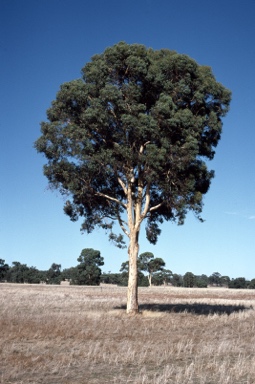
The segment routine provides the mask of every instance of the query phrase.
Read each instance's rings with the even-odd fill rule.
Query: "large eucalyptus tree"
[[[124,245],[124,236],[128,238],[129,274],[127,305],[127,313],[134,313],[138,312],[137,281],[137,260],[139,249],[139,235],[142,222],[146,222],[146,234],[149,241],[155,244],[160,233],[159,225],[165,220],[183,224],[187,211],[192,210],[200,218],[202,207],[202,197],[207,192],[214,173],[208,169],[206,160],[213,158],[215,148],[221,136],[222,118],[228,110],[230,99],[230,92],[215,80],[210,67],[198,65],[195,61],[187,56],[166,49],[158,50],[148,49],[142,45],[121,42],[95,56],[82,68],[82,78],[63,84],[47,113],[48,120],[41,124],[41,136],[35,143],[36,150],[45,154],[47,162],[43,170],[51,185],[67,196],[64,208],[65,213],[74,221],[83,216],[82,230],[89,233],[97,226],[109,230],[110,238],[120,247]],[[118,223],[122,233],[119,235],[112,231],[114,222]]]

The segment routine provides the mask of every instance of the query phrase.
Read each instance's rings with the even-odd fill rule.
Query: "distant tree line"
[[[195,275],[191,272],[186,272],[184,275],[173,273],[169,270],[162,268],[163,269],[152,274],[152,285],[157,286],[165,285],[169,285],[177,287],[200,288],[206,288],[210,286],[215,287],[224,287],[240,289],[255,289],[255,278],[250,281],[242,277],[231,279],[227,276],[221,276],[220,273],[216,272],[209,276],[204,274],[200,275]],[[127,280],[128,276],[127,269],[128,266],[123,263],[121,269],[121,273],[102,273],[101,281],[105,283],[121,285],[127,285]],[[139,276],[138,280],[140,286],[149,286],[148,275],[146,276],[139,269]]]
[[[71,284],[82,285],[100,285],[101,270],[100,266],[104,265],[104,260],[99,251],[92,249],[83,249],[77,260],[80,263],[75,267],[61,270],[61,264],[53,263],[48,270],[39,270],[35,267],[29,267],[25,264],[21,264],[20,262],[13,262],[11,266],[5,263],[5,260],[0,259],[0,281],[4,281],[12,283],[20,283],[37,284],[41,283],[52,284],[60,284],[61,281],[68,280]]]
[[[61,270],[61,264],[53,263],[48,270],[39,270],[33,266],[30,267],[15,260],[10,267],[4,260],[0,258],[0,282],[20,283],[37,284],[41,283],[50,284],[59,284],[63,281],[67,280],[74,285],[99,285],[100,283],[127,286],[128,282],[128,270],[129,266],[128,261],[122,263],[119,273],[102,272],[101,268],[104,264],[104,259],[101,255],[100,251],[88,248],[82,250],[80,255],[77,260],[78,264],[77,266]],[[139,255],[138,260],[138,286],[157,286],[168,285],[178,287],[201,288],[205,288],[209,286],[218,287],[226,287],[240,289],[255,289],[255,278],[249,281],[242,277],[232,279],[228,276],[223,276],[219,273],[215,272],[208,276],[204,274],[200,275],[195,275],[191,272],[187,272],[183,275],[174,273],[170,270],[165,268],[165,261],[161,258],[155,258],[153,253],[146,252]]]

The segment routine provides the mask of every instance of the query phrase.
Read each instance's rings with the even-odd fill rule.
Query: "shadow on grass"
[[[161,304],[156,303],[152,304],[139,304],[139,312],[145,311],[173,313],[192,313],[198,315],[214,315],[212,314],[222,315],[226,314],[229,315],[233,313],[249,310],[254,308],[251,306],[248,307],[243,305],[213,305],[200,303],[188,304]],[[124,305],[113,308],[116,309],[126,309],[126,305]]]

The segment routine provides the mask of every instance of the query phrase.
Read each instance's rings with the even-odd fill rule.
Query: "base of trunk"
[[[131,316],[135,316],[139,314],[140,314],[139,310],[130,310],[128,311],[129,310],[126,311],[127,315]]]
[[[128,289],[127,307],[126,312],[130,315],[135,315],[139,313],[138,301],[137,296],[137,288],[136,286],[134,290],[132,290]],[[133,286],[132,288],[134,288]]]

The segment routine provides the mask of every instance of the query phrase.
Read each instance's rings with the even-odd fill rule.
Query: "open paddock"
[[[198,289],[191,289],[167,287],[139,288],[139,297],[141,313],[136,316],[127,316],[125,312],[126,288],[116,287],[54,286],[34,285],[0,284],[0,348],[1,352],[0,379],[3,384],[28,384],[32,383],[63,384],[151,383],[158,384],[255,384],[255,290],[233,290],[220,288]]]

